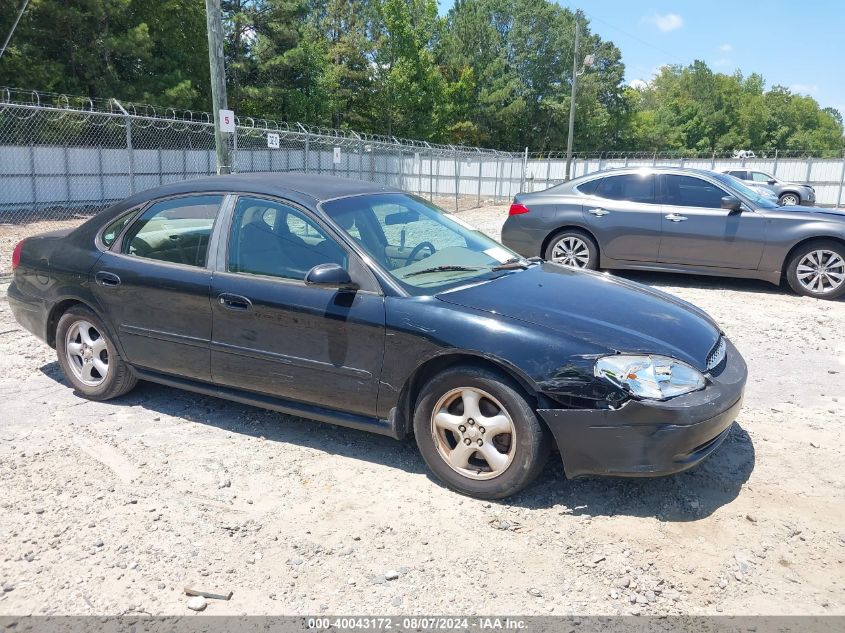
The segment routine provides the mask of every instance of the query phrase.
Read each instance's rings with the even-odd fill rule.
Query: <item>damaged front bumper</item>
[[[745,362],[734,346],[728,340],[725,360],[721,371],[708,377],[708,386],[704,389],[665,401],[631,400],[618,409],[539,409],[538,413],[551,429],[561,454],[566,475],[571,478],[584,475],[653,476],[672,474],[693,467],[715,451],[727,436],[741,407],[747,372]]]

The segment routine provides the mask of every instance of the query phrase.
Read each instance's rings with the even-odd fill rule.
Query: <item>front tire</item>
[[[779,199],[779,206],[796,206],[800,205],[800,198],[798,194],[790,192],[788,192],[781,195]]]
[[[593,270],[597,270],[599,262],[599,249],[592,237],[582,231],[572,229],[563,231],[553,236],[546,248],[544,254],[544,259],[569,267]]]
[[[845,294],[845,246],[838,242],[823,240],[817,240],[801,246],[789,260],[786,272],[787,280],[791,288],[798,294],[821,299],[835,299]]]
[[[418,399],[414,415],[414,431],[419,450],[430,469],[449,488],[459,493],[482,499],[501,499],[521,491],[532,482],[543,468],[549,453],[548,433],[521,392],[506,378],[485,369],[461,366],[449,369],[437,375],[426,384]]]
[[[86,398],[99,401],[109,400],[125,394],[137,385],[137,380],[127,365],[120,357],[101,319],[89,309],[81,306],[75,306],[66,311],[59,320],[56,333],[56,349],[59,363],[65,376],[77,392]]]

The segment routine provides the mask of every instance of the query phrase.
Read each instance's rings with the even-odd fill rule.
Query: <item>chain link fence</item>
[[[132,193],[167,183],[216,173],[214,129],[211,115],[151,106],[0,88],[0,272],[8,272],[9,255],[15,243],[27,235],[72,226]],[[507,203],[517,192],[541,190],[565,180],[566,160],[564,153],[512,153],[472,147],[432,144],[425,142],[245,117],[237,119],[236,132],[228,135],[233,172],[310,172],[360,179],[397,187],[424,196],[446,209],[458,211],[492,203]],[[760,169],[783,179],[812,183],[816,188],[818,205],[842,206],[845,157],[821,153],[793,152],[722,154],[604,152],[575,154],[571,171],[573,177],[612,167],[669,165],[721,170],[735,168]]]

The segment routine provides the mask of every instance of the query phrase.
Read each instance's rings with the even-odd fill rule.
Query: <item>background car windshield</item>
[[[428,295],[489,276],[493,267],[519,256],[456,218],[445,213],[433,205],[417,197],[401,193],[390,193],[345,198],[325,203],[322,209],[402,286],[412,295]]]
[[[741,181],[734,177],[727,174],[720,174],[716,173],[711,175],[721,182],[734,190],[749,200],[758,207],[770,209],[777,208],[778,206],[777,202],[755,191],[747,186]]]

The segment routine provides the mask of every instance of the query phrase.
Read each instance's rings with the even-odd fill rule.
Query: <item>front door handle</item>
[[[102,271],[98,271],[95,275],[95,280],[98,285],[105,287],[116,287],[120,285],[121,281],[119,276],[113,273]]]
[[[597,217],[601,217],[605,215],[609,214],[609,211],[600,208],[597,208],[593,209],[588,211],[588,212],[593,215]]]
[[[679,215],[679,214],[672,213],[665,216],[666,219],[671,221],[674,222],[680,222],[684,221],[688,219],[686,216]]]
[[[252,306],[252,302],[247,298],[243,296],[229,293],[223,293],[218,296],[219,303],[224,307],[228,309],[242,311],[250,310]]]

